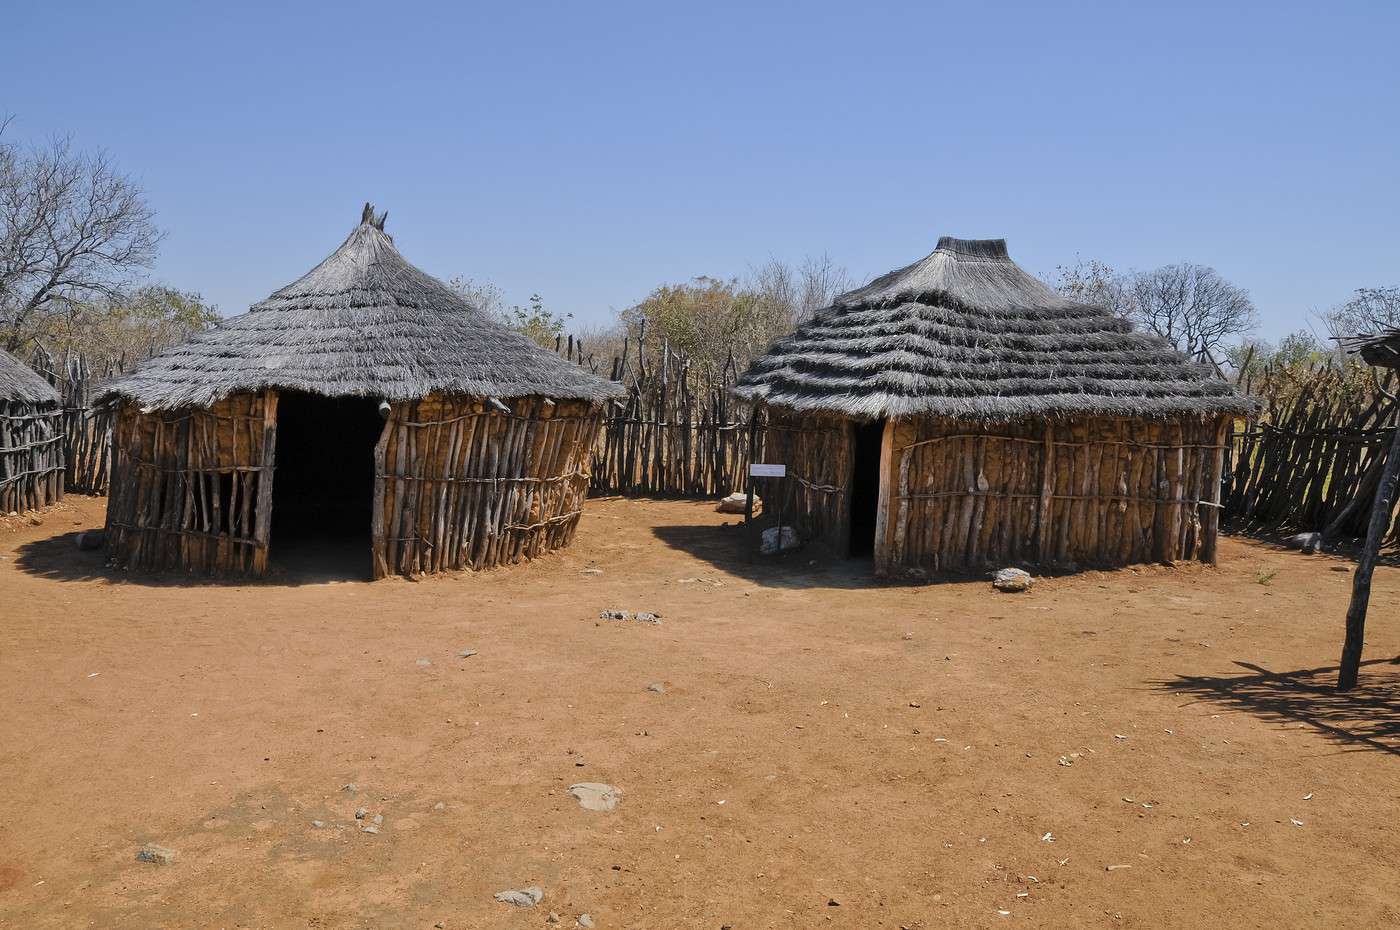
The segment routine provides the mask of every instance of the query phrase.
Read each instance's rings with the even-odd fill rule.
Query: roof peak
[[[940,237],[935,251],[945,252],[961,257],[994,260],[1010,260],[1005,238],[989,239],[964,239],[945,235]]]
[[[367,201],[364,205],[361,218],[360,225],[368,225],[382,232],[388,215],[387,210],[380,213],[376,216],[372,203]]]

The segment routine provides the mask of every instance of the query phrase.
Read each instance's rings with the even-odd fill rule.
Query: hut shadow
[[[1271,722],[1303,724],[1351,751],[1372,750],[1400,757],[1400,742],[1388,742],[1400,737],[1400,659],[1372,659],[1361,663],[1367,666],[1388,666],[1380,669],[1374,668],[1362,675],[1358,687],[1346,693],[1335,690],[1337,665],[1275,673],[1248,661],[1234,663],[1251,674],[1218,677],[1184,676],[1152,683],[1168,691],[1228,709],[1240,710]]]
[[[16,550],[15,565],[21,571],[34,576],[57,581],[74,582],[105,580],[113,584],[129,584],[148,587],[244,587],[248,586],[293,587],[331,582],[352,581],[369,582],[368,570],[357,570],[357,563],[334,553],[295,552],[284,564],[279,560],[265,579],[230,578],[226,579],[187,575],[174,572],[125,572],[108,566],[106,549],[80,550],[77,545],[79,530],[25,543]]]
[[[782,588],[825,588],[858,589],[927,585],[928,581],[876,577],[872,558],[845,558],[820,546],[806,546],[774,556],[759,555],[757,537],[741,524],[719,526],[699,524],[652,526],[651,531],[657,539],[673,549],[709,563],[717,569],[763,586]],[[965,581],[969,579],[948,577],[945,581]]]

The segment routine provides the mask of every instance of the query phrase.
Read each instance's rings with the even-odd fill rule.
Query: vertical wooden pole
[[[389,439],[396,426],[394,409],[391,405],[390,414],[386,418],[373,452],[374,479],[371,521],[371,554],[372,578],[378,579],[389,575],[384,513],[385,486],[388,479],[386,469],[386,452]]]
[[[874,550],[874,565],[876,574],[885,574],[890,567],[891,555],[887,534],[888,530],[888,513],[891,503],[891,487],[893,466],[895,420],[891,419],[886,421],[882,435],[879,469],[879,478]]]
[[[257,547],[253,560],[252,572],[256,575],[263,575],[268,569],[272,515],[273,485],[275,474],[276,433],[278,394],[276,390],[268,389],[264,396],[262,448],[262,468],[258,484],[254,534]]]
[[[1386,463],[1374,500],[1365,543],[1357,568],[1353,576],[1353,591],[1346,618],[1346,635],[1339,669],[1338,690],[1347,691],[1357,684],[1364,641],[1364,630],[1373,573],[1382,538],[1389,527],[1397,484],[1400,480],[1400,422],[1397,423],[1388,451]]]
[[[1038,561],[1042,568],[1049,562],[1051,553],[1051,539],[1050,526],[1055,480],[1054,429],[1053,422],[1047,419],[1044,425],[1044,443],[1042,455],[1042,475],[1038,516]]]

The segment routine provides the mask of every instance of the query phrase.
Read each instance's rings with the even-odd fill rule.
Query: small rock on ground
[[[590,914],[585,913],[578,916],[576,923],[578,928],[594,928],[594,922]]]
[[[603,609],[599,615],[601,619],[618,620],[628,620],[632,618],[628,611],[612,609]]]
[[[796,530],[789,526],[767,528],[761,533],[760,554],[770,555],[800,547],[800,538]]]
[[[427,658],[419,658],[416,662],[417,667],[425,668],[431,666],[431,661]]]
[[[736,492],[721,499],[716,506],[716,512],[732,514],[742,514],[746,512],[747,498],[746,493]],[[754,501],[754,512],[758,513],[761,508],[761,498],[755,494]]]
[[[666,693],[666,688],[663,682],[653,682],[647,686],[647,691],[662,694]]]
[[[600,783],[579,783],[569,786],[566,792],[578,800],[580,807],[594,811],[610,811],[615,808],[623,791],[617,787]]]
[[[438,801],[433,807],[433,811],[441,811],[445,810],[446,806],[444,802]]]
[[[167,865],[172,864],[177,855],[175,850],[155,844],[147,844],[138,850],[136,857],[139,861],[149,862],[160,865]]]
[[[1007,592],[1022,592],[1030,589],[1033,582],[1032,576],[1026,571],[1016,568],[1002,568],[995,573],[992,581],[993,587],[1000,591]]]
[[[635,621],[656,624],[660,624],[660,614],[646,611],[639,611],[634,615]]]
[[[456,657],[459,659],[465,659],[477,655],[477,650],[471,649],[465,649],[458,652]]]
[[[508,890],[495,893],[494,898],[498,902],[510,904],[517,907],[533,907],[543,898],[544,894],[542,889],[536,885],[520,890]]]

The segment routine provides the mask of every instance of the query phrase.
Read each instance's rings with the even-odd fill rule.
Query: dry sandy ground
[[[40,524],[0,528],[0,927],[569,928],[586,911],[601,930],[1014,927],[1201,928],[1400,927],[1400,665],[1400,569],[1379,571],[1363,690],[1342,698],[1330,691],[1350,577],[1342,562],[1231,540],[1222,544],[1222,568],[1163,567],[1044,580],[1028,595],[997,595],[985,582],[873,587],[855,566],[812,567],[800,554],[777,566],[744,558],[741,535],[703,503],[593,501],[573,549],[515,569],[421,581],[195,585],[113,577],[98,554],[76,552],[70,533],[100,523],[103,501],[73,497]],[[610,782],[625,792],[613,812],[584,811],[564,790],[578,781]],[[537,908],[495,903],[492,893],[535,884],[545,891]],[[602,608],[659,611],[661,625],[600,621]],[[171,866],[136,861],[136,849],[153,841],[178,851]],[[385,818],[377,836],[354,828],[358,806]]]

